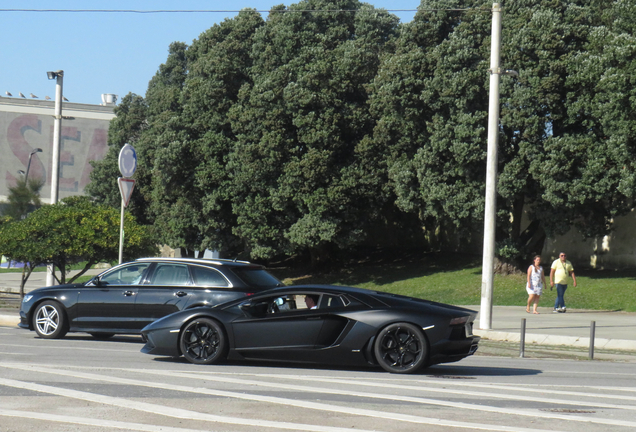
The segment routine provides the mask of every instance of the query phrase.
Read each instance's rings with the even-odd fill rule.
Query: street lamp
[[[51,198],[51,204],[56,204],[58,200],[59,180],[59,152],[61,133],[62,107],[62,97],[63,77],[64,73],[61,69],[57,71],[50,71],[46,73],[49,80],[56,79],[56,87],[54,125],[54,134],[52,158]]]
[[[37,148],[30,152],[30,153],[26,171],[25,176],[25,184],[28,180],[29,172],[32,158],[34,154],[41,152],[42,152],[42,149],[41,148]]]
[[[56,204],[58,201],[59,179],[60,147],[62,111],[63,87],[63,79],[64,71],[60,70],[56,71],[50,71],[46,73],[49,80],[56,79],[55,113],[54,118],[54,135],[52,157],[51,195],[51,204]],[[54,270],[53,265],[49,264],[48,268],[46,281],[48,286],[54,285]]]

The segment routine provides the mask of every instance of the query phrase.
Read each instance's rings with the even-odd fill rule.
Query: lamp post
[[[49,80],[56,79],[55,107],[54,122],[54,130],[52,158],[51,195],[51,204],[55,204],[58,202],[59,180],[60,145],[61,131],[63,87],[63,79],[64,71],[60,70],[56,71],[50,71],[46,73]],[[48,287],[54,285],[54,267],[49,263],[46,281]]]
[[[42,149],[40,148],[36,148],[30,153],[26,171],[25,176],[25,183],[27,183],[30,169],[31,162],[33,155],[37,153],[42,152]]]

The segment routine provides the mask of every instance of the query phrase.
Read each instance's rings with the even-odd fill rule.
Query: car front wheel
[[[180,349],[186,359],[190,362],[196,364],[213,364],[218,363],[224,359],[226,354],[228,344],[224,331],[220,324],[214,320],[207,318],[199,318],[193,320],[187,324],[181,334],[180,341]]]
[[[426,339],[423,333],[418,327],[408,323],[396,323],[387,326],[381,330],[375,342],[374,351],[376,359],[381,367],[387,371],[393,373],[411,373],[415,372],[423,366],[427,359],[428,348]]]
[[[61,304],[55,301],[45,301],[38,305],[33,317],[33,325],[36,332],[40,337],[48,339],[55,339],[64,337],[68,330],[64,309]]]

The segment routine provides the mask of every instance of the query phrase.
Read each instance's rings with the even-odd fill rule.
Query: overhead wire
[[[125,13],[148,14],[173,13],[237,13],[245,11],[254,11],[258,13],[281,13],[300,12],[304,13],[311,12],[357,12],[366,11],[366,9],[335,9],[315,10],[285,9],[263,10],[256,10],[247,8],[240,10],[210,10],[206,9],[198,10],[143,10],[121,9],[0,9],[0,12],[9,12],[62,13]],[[484,9],[482,8],[451,8],[429,9],[425,8],[413,9],[385,9],[381,8],[376,10],[382,10],[393,13],[407,12],[428,11],[466,11],[474,9]]]

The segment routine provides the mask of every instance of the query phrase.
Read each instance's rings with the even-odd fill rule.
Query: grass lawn
[[[288,266],[271,268],[272,272],[287,284],[322,284],[347,285],[411,296],[456,305],[481,305],[481,257],[452,254],[412,254],[393,259],[382,256],[365,259],[350,263],[340,268],[325,272],[311,272]],[[570,282],[565,296],[567,307],[573,309],[636,311],[636,269],[623,270],[619,271],[580,269],[575,264],[578,286],[574,288]],[[493,305],[526,306],[525,274],[503,276],[494,275]],[[552,291],[548,287],[544,292],[539,305],[543,307],[552,307],[556,297],[556,290]],[[87,282],[92,276],[82,276],[76,282]],[[10,271],[21,272],[21,269],[0,269],[0,273]],[[544,269],[549,270],[550,263],[543,263]],[[73,269],[83,268],[82,263],[75,265]],[[549,271],[545,279],[549,285]],[[35,271],[46,271],[45,266]]]
[[[372,262],[364,262],[335,271],[318,275],[294,275],[283,280],[286,284],[318,283],[353,286],[389,292],[457,305],[479,305],[481,301],[481,258],[446,254],[426,254],[393,261],[387,260]],[[574,287],[569,283],[565,296],[567,308],[599,310],[619,310],[636,312],[636,270],[612,271],[602,271],[582,269],[576,271],[578,287]],[[504,276],[495,274],[493,293],[493,304],[525,306],[528,298],[525,288],[526,274]],[[549,291],[549,272],[545,275],[548,288],[544,291],[539,305],[543,307],[552,307],[556,298],[556,290]],[[548,270],[550,263],[543,263],[544,269]],[[284,278],[284,272],[276,273]]]

